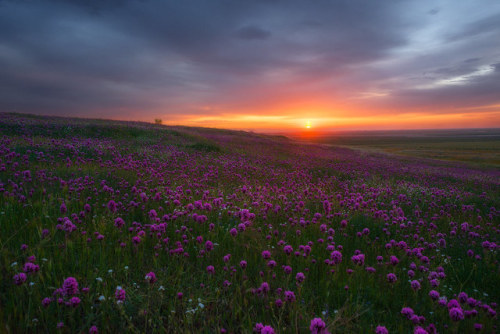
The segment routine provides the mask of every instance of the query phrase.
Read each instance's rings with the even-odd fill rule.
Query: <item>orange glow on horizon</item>
[[[183,115],[164,123],[171,125],[181,125],[199,127],[207,127],[255,131],[259,132],[280,131],[298,131],[305,128],[310,132],[314,126],[314,132],[337,130],[381,130],[447,128],[463,128],[500,127],[500,111],[485,111],[478,108],[475,112],[467,112],[464,108],[463,112],[458,112],[443,114],[421,113],[407,113],[358,116],[337,116],[324,113],[318,113],[318,117],[302,118],[298,112],[287,114],[270,113],[266,115],[252,114],[235,114],[223,113],[211,115]],[[352,115],[357,115],[353,111]]]

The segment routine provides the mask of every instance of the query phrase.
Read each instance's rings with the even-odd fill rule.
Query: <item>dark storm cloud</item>
[[[429,16],[430,15],[435,15],[439,13],[440,9],[438,8],[434,8],[428,11]]]
[[[256,26],[247,26],[240,28],[237,32],[237,36],[242,39],[267,39],[271,34],[271,32]]]
[[[402,48],[412,47],[413,35],[434,24],[442,24],[450,6],[432,7],[432,1],[425,2],[323,1],[232,1],[226,0],[204,1],[115,0],[97,1],[0,1],[0,111],[17,111],[94,116],[102,113],[103,117],[146,118],[156,114],[207,113],[199,106],[216,105],[234,108],[261,108],[268,102],[302,94],[349,98],[364,90],[383,88],[396,98],[407,101],[406,94],[415,90],[398,82],[415,76],[419,82],[466,74],[482,65],[499,60],[490,58],[494,48],[488,38],[498,33],[495,10],[458,25],[448,18],[453,26],[443,37],[446,42],[477,40],[460,47],[461,58],[446,63],[435,59],[451,59],[458,53],[456,49],[437,48],[434,53],[418,59],[398,68],[392,60]],[[461,87],[464,99],[477,90]]]

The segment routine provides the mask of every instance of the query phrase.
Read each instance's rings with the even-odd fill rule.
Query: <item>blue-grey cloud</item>
[[[477,7],[473,2],[465,1],[459,6],[450,0],[442,2],[436,9],[431,1],[376,2],[367,0],[349,1],[345,0],[308,2],[299,0],[251,1],[169,1],[151,0],[61,1],[5,1],[0,1],[0,111],[17,111],[75,115],[134,118],[138,110],[146,117],[159,113],[207,113],[200,106],[213,105],[229,107],[236,111],[251,105],[256,110],[271,102],[302,94],[352,102],[359,92],[382,90],[387,92],[391,105],[440,101],[443,105],[481,98],[483,103],[499,102],[493,75],[474,78],[461,87],[440,87],[424,90],[417,88],[436,81],[473,72],[479,68],[499,62],[498,49],[492,41],[498,36],[500,6],[494,1],[485,1],[485,9],[471,16],[471,8]],[[457,89],[461,95],[452,98],[447,92]]]
[[[242,39],[252,40],[255,39],[266,39],[271,36],[271,32],[257,26],[248,25],[243,27],[239,28],[237,32],[237,36]]]

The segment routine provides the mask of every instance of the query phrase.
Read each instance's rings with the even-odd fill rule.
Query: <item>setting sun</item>
[[[311,127],[311,122],[309,121],[307,121],[305,127],[308,129],[312,128]]]

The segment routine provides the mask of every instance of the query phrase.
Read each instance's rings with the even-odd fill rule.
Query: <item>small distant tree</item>
[[[155,124],[160,125],[162,124],[162,119],[161,118],[157,118],[153,121],[155,121]]]

